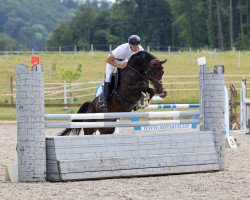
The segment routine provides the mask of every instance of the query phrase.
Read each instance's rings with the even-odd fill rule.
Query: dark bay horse
[[[129,112],[135,109],[138,103],[143,97],[143,95],[148,94],[149,98],[148,101],[156,94],[162,93],[163,87],[162,78],[164,71],[162,64],[166,62],[166,60],[162,61],[159,60],[154,56],[148,52],[144,51],[140,51],[132,56],[124,69],[119,69],[119,77],[116,86],[110,96],[108,100],[108,112]],[[101,109],[99,107],[99,99],[101,94],[95,98],[92,102],[85,102],[81,107],[77,113],[101,113]],[[111,134],[115,132],[115,128],[84,128],[84,134],[89,135],[93,134],[97,130],[102,134]],[[82,128],[76,128],[72,129],[68,128],[58,134],[62,136],[71,134],[75,135],[79,135]],[[77,120],[73,120],[73,122],[83,122],[98,121],[99,120]],[[113,119],[106,120],[104,121],[113,121],[117,121]],[[151,83],[154,89],[150,88]]]

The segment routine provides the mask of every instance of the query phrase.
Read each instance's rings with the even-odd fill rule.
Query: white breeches
[[[111,74],[115,71],[116,67],[113,66],[108,63],[107,63],[106,67],[106,71],[105,82],[109,82],[110,84],[111,80]]]
[[[110,84],[111,80],[111,76],[112,74],[116,69],[117,68],[113,66],[108,63],[106,65],[106,71],[105,82],[109,82]],[[119,64],[121,64],[125,62],[129,62],[128,61],[126,58],[125,60],[121,61],[116,60],[115,62]]]

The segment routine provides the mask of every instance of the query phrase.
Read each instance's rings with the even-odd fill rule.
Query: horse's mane
[[[128,64],[131,64],[135,62],[144,60],[145,62],[152,61],[150,60],[157,58],[148,52],[144,50],[145,51],[140,51],[132,55],[128,62]]]

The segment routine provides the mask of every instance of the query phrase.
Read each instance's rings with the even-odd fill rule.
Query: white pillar
[[[229,98],[228,91],[226,86],[224,86],[225,98],[225,137],[228,137],[229,136],[230,128],[230,123],[229,108]]]
[[[44,89],[43,70],[43,66],[39,65],[33,66],[32,71],[29,71],[29,67],[25,65],[16,65],[16,99],[17,121],[17,143],[18,173],[18,182],[37,182],[46,181],[46,160],[45,137],[44,107]]]
[[[246,97],[246,85],[245,80],[246,82],[245,78],[242,82],[242,86],[240,96],[240,124],[241,130],[247,130],[246,123],[246,114],[247,116],[246,109],[246,105],[245,101]]]
[[[225,129],[225,99],[224,84],[225,86],[224,77],[224,66],[214,66],[214,72],[210,73],[204,57],[198,59],[199,70],[200,88],[200,107],[202,114],[202,123],[201,130],[206,131],[212,131],[214,137],[215,147],[219,161],[219,166],[220,170],[224,170],[225,166],[225,133],[224,135]]]

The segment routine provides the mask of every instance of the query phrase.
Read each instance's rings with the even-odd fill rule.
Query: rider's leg
[[[110,84],[111,80],[111,76],[113,72],[114,72],[116,68],[113,66],[107,63],[106,67],[105,82],[109,82]]]
[[[111,75],[115,69],[116,68],[109,64],[107,64],[106,67],[106,74],[103,90],[103,98],[100,99],[100,108],[101,108],[103,112],[107,112],[108,111],[107,106],[107,101],[110,94],[110,89]]]
[[[108,111],[107,104],[107,100],[110,93],[110,88],[109,90],[110,84],[109,82],[104,82],[103,89],[103,95],[100,96],[99,101],[99,106],[102,111],[102,112],[106,112]]]

